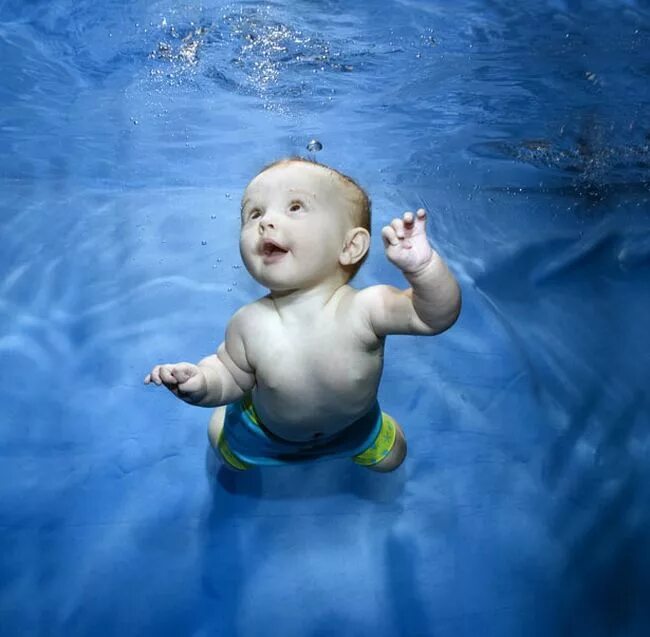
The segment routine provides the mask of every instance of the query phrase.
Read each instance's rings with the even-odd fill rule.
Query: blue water
[[[374,2],[288,0],[260,3],[53,0],[5,0],[0,2],[0,629],[1,637],[97,635],[290,636],[644,636],[650,633],[650,436],[650,9],[647,2],[555,0],[546,2],[385,0]],[[354,285],[404,282],[383,256],[378,230],[395,215],[422,205],[430,211],[430,238],[462,283],[464,311],[453,329],[436,338],[394,337],[388,341],[380,401],[405,426],[410,458],[394,475],[375,475],[344,461],[231,475],[218,472],[206,443],[207,412],[142,384],[143,375],[158,361],[197,360],[218,346],[231,313],[263,292],[242,267],[237,249],[239,196],[246,183],[264,164],[285,155],[304,154],[311,138],[323,143],[316,158],[354,176],[373,197],[373,247]]]

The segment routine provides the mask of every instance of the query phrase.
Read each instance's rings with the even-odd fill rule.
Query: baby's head
[[[369,246],[371,205],[367,194],[349,177],[324,165],[301,158],[288,158],[267,165],[248,185],[242,198],[240,248],[244,263],[253,277],[264,286],[276,291],[308,288],[330,279],[345,283],[353,277],[367,257]]]

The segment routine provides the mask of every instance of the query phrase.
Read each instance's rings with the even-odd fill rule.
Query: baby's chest
[[[346,383],[358,380],[366,374],[372,358],[354,335],[344,330],[303,329],[293,331],[287,330],[276,333],[263,340],[257,340],[251,357],[255,362],[257,381],[270,389],[277,388],[290,384],[295,387],[305,383],[318,383],[335,384],[339,382]]]

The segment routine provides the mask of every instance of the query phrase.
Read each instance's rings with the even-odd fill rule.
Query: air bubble
[[[306,149],[310,152],[316,152],[321,151],[323,147],[320,141],[316,140],[317,139],[313,139],[308,142]]]
[[[202,240],[201,243],[201,245],[205,246],[207,245],[207,241],[206,240]]]

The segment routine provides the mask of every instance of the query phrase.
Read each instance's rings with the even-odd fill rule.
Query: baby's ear
[[[339,261],[341,265],[353,265],[362,259],[369,249],[370,239],[369,233],[365,228],[357,227],[348,231],[345,236],[344,245],[339,257]]]

